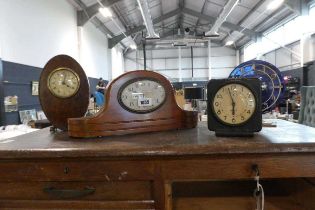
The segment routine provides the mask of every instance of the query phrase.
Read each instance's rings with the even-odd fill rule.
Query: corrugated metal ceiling
[[[266,7],[272,0],[241,0],[228,17],[226,21],[237,26],[241,26],[252,30],[256,32],[261,32],[266,30],[276,24],[283,19],[293,14],[293,11],[286,6],[281,6],[281,8],[275,11],[267,11]],[[215,20],[219,15],[227,1],[228,0],[148,0],[151,15],[153,20],[177,9],[183,4],[183,7],[194,11],[200,14],[211,16]],[[105,18],[98,14],[97,16],[112,33],[116,36],[131,29],[143,25],[144,23],[140,12],[136,0],[117,0],[110,7],[114,14],[114,19],[117,24],[113,23],[110,18]],[[211,26],[211,21],[204,18],[200,18],[195,15],[185,13],[181,13],[157,23],[154,24],[155,29],[162,37],[164,32],[171,36],[177,35],[179,25],[183,28],[189,27],[191,31],[195,31],[197,35],[209,30]],[[227,39],[233,38],[236,42],[238,46],[243,44],[251,40],[251,38],[224,25],[219,30],[220,36],[216,38],[218,42],[224,43]],[[99,4],[97,0],[81,0],[88,8],[95,4]],[[142,31],[137,32],[141,33]]]

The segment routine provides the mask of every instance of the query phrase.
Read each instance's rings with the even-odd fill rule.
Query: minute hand
[[[231,97],[232,105],[232,115],[235,115],[235,103],[233,97],[232,97],[230,89],[228,89],[230,97]]]

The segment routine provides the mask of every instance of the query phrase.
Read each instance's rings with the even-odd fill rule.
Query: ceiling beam
[[[244,29],[242,26],[238,25],[228,22],[224,22],[222,25],[222,27],[228,28],[232,30],[240,32],[254,40],[256,40],[257,37],[260,36],[260,33],[258,33],[252,30],[248,29]],[[209,21],[211,25],[212,24],[216,21],[216,18],[208,15],[202,14],[199,12],[186,8],[184,8],[183,11],[184,13]]]
[[[106,36],[109,35],[112,37],[115,35],[96,17],[91,18],[92,22],[96,27],[97,28],[103,32]],[[86,11],[87,8],[81,0],[74,0],[75,3],[80,6],[83,11]]]
[[[253,14],[264,4],[266,0],[260,0],[254,7],[250,9],[250,10],[237,24],[237,25],[241,25]],[[222,40],[224,43],[225,41],[229,36],[229,34],[227,34]]]
[[[77,22],[78,26],[84,26],[85,24],[99,13],[99,8],[101,7],[99,3],[97,3],[87,7],[86,8],[86,9],[78,11],[77,14]],[[109,7],[118,2],[122,0],[102,0],[101,2],[105,7]]]
[[[284,7],[280,7],[277,9],[261,21],[252,29],[254,30],[258,30],[259,28],[260,27],[266,23],[267,22],[273,19],[274,18],[284,10]],[[244,38],[242,37],[240,38],[235,42],[236,46],[240,47],[239,45],[239,41],[240,41]],[[260,33],[262,34],[265,32]],[[285,17],[284,19],[286,19]],[[264,31],[266,31],[265,29]]]
[[[156,24],[167,19],[177,15],[181,13],[181,10],[178,8],[157,18],[153,19],[153,24]],[[118,43],[126,37],[124,34],[120,34],[116,36],[110,39],[109,38],[108,44],[109,42],[109,48],[112,48]],[[141,31],[145,29],[146,27],[143,25],[139,26],[138,26],[125,32],[126,35],[129,36],[133,34]]]
[[[218,30],[226,20],[229,15],[233,10],[237,4],[238,4],[239,0],[228,0],[226,4],[224,6],[221,12],[211,27],[209,31],[204,34],[209,35],[211,35],[218,34]]]
[[[306,0],[286,0],[284,3],[284,5],[296,14],[298,15],[302,15],[303,14],[305,9],[308,8],[308,1]]]

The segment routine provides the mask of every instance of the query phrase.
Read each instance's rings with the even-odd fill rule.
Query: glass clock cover
[[[121,88],[120,93],[119,91],[118,99],[121,105],[126,109],[133,112],[142,113],[147,113],[155,110],[161,106],[164,103],[166,96],[165,88],[158,81],[147,79],[141,79],[139,80],[131,81]]]
[[[53,71],[49,74],[48,81],[48,87],[51,93],[56,96],[60,98],[67,98],[73,96],[78,90],[80,85],[80,81],[78,76],[75,72],[68,68],[58,68]]]

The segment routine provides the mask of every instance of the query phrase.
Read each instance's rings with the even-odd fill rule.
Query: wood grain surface
[[[50,133],[48,128],[21,136],[14,137],[0,142],[0,158],[8,159],[11,158],[29,158],[36,157],[40,158],[61,157],[136,157],[173,156],[175,157],[189,155],[189,156],[206,155],[246,154],[299,153],[304,153],[315,152],[315,128],[282,120],[277,120],[277,127],[265,127],[253,137],[235,137],[231,138],[225,137],[216,137],[213,132],[209,131],[205,122],[199,122],[197,128],[185,130],[179,130],[148,133],[85,139],[74,139],[69,137],[66,132]]]
[[[92,137],[107,136],[149,132],[169,130],[193,128],[196,127],[198,119],[198,113],[195,111],[187,111],[183,110],[177,105],[171,84],[165,77],[152,71],[139,70],[137,71],[127,72],[111,82],[107,87],[106,96],[106,101],[104,107],[94,116],[79,118],[70,118],[68,121],[68,134],[72,137],[83,137],[87,138]],[[166,95],[165,102],[157,109],[148,113],[137,113],[131,112],[123,108],[119,102],[119,94],[120,88],[130,81],[137,79],[148,79],[148,78],[159,82],[164,87]]]
[[[50,133],[48,128],[32,133],[0,141],[0,187],[3,191],[0,195],[0,209],[127,209],[184,210],[209,209],[209,206],[219,210],[227,209],[232,210],[253,209],[254,201],[246,192],[228,191],[229,187],[218,183],[227,180],[233,183],[243,181],[255,186],[253,165],[258,165],[261,181],[265,187],[265,181],[276,179],[278,184],[272,184],[266,185],[266,207],[273,210],[315,210],[314,202],[315,152],[315,128],[280,120],[277,120],[277,127],[265,128],[259,133],[250,138],[234,138],[218,137],[208,130],[206,123],[200,123],[197,128],[190,129],[85,139],[70,138],[66,132]],[[179,186],[177,183],[186,183],[214,182],[218,184],[196,184],[197,188],[205,188],[196,194],[192,193],[194,186],[188,188],[185,184],[178,193]],[[241,183],[242,189],[250,185]],[[214,191],[209,193],[209,186]],[[302,182],[298,180],[307,180]]]

